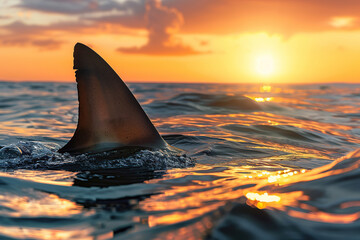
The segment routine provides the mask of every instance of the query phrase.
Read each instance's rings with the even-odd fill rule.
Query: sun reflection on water
[[[56,185],[65,186],[72,186],[73,184],[73,177],[76,176],[76,172],[63,171],[57,170],[56,171],[52,170],[43,170],[39,171],[35,170],[15,170],[17,171],[1,172],[0,171],[0,176],[8,177],[12,177],[16,176],[16,178],[21,179],[28,180],[36,182]]]
[[[39,228],[25,227],[5,226],[7,227],[0,226],[0,233],[13,238],[24,239],[33,239],[52,240],[75,239],[90,240],[94,240],[94,236],[90,236],[92,229],[71,229],[67,230],[61,229],[53,229]]]
[[[353,199],[338,204],[337,213],[324,210],[312,203],[315,195],[301,188],[301,184],[310,184],[315,181],[356,170],[360,164],[346,165],[334,168],[338,162],[313,170],[305,170],[303,166],[294,166],[298,160],[334,160],[334,156],[360,144],[360,139],[357,135],[360,107],[349,98],[344,102],[352,104],[344,105],[337,104],[341,99],[331,97],[348,98],[355,90],[348,90],[340,92],[335,87],[324,90],[270,85],[238,86],[230,85],[226,86],[206,86],[206,97],[220,93],[230,98],[248,94],[264,111],[245,111],[229,109],[225,106],[213,112],[203,111],[202,98],[197,102],[179,102],[184,109],[183,115],[171,114],[163,116],[161,111],[157,112],[156,108],[159,103],[156,98],[145,99],[142,103],[155,112],[153,121],[163,134],[181,134],[196,139],[187,146],[190,150],[197,147],[195,153],[198,158],[223,160],[219,167],[200,160],[196,168],[168,170],[162,179],[153,179],[145,182],[147,187],[156,186],[156,190],[143,199],[129,200],[136,210],[117,212],[117,205],[122,206],[127,199],[110,199],[109,203],[85,207],[76,201],[63,198],[55,194],[33,192],[28,194],[35,197],[0,194],[1,215],[17,218],[26,217],[60,217],[72,219],[78,215],[91,215],[94,211],[111,212],[111,217],[125,219],[129,214],[132,221],[146,228],[155,228],[179,223],[184,226],[175,233],[164,234],[163,240],[176,238],[191,239],[192,234],[190,230],[205,232],[213,226],[214,222],[201,219],[206,215],[211,215],[228,204],[237,201],[255,208],[270,210],[277,209],[294,218],[326,223],[351,223],[359,220],[359,213],[353,213],[360,207],[360,202]],[[3,118],[0,124],[0,136],[18,136],[31,138],[49,136],[55,139],[69,139],[75,127],[77,109],[74,101],[72,105],[49,109],[44,105],[38,115],[31,109],[19,112],[2,109]],[[54,239],[94,239],[94,229],[81,225],[84,229],[80,227],[41,229],[27,227],[1,226],[0,232],[8,236],[17,238]],[[10,173],[0,173],[4,177],[10,177],[54,185],[72,186],[75,173],[36,171],[21,171]],[[198,90],[188,87],[177,92],[169,91],[159,94],[165,106],[177,108],[172,99],[174,94],[193,93]],[[216,147],[221,148],[234,145],[234,153],[229,157],[218,152],[204,151]],[[96,239],[105,239],[114,237],[112,232],[106,231]],[[125,191],[115,188],[109,187],[109,191]],[[257,155],[253,159],[249,157],[254,151]],[[192,222],[192,227],[186,226],[187,222]],[[262,151],[270,154],[261,156]],[[318,193],[326,189],[317,189]],[[345,114],[354,114],[349,117]]]
[[[25,197],[21,197],[13,195],[0,195],[0,202],[2,206],[7,207],[0,211],[1,214],[15,217],[28,216],[26,217],[45,216],[57,216],[55,217],[75,215],[82,213],[83,207],[69,200],[61,198],[59,196],[52,194],[46,194],[38,192],[34,192],[37,196],[37,198]],[[7,210],[11,208],[11,211]]]
[[[71,216],[75,216],[79,214],[84,214],[84,210],[82,206],[75,203],[75,202],[65,199],[53,194],[48,194],[34,191],[32,195],[36,195],[36,198],[28,197],[26,196],[22,197],[14,195],[0,195],[0,203],[2,207],[0,213],[3,217],[7,216],[13,218],[17,218],[21,219],[32,218],[36,221],[36,217],[53,219],[64,217],[70,218]],[[15,226],[5,226],[7,227],[0,226],[0,233],[11,237],[25,239],[79,239],[94,239],[88,235],[94,230],[83,228],[85,229],[77,228],[55,228],[48,229],[39,227]],[[94,211],[90,211],[84,215],[91,215]]]
[[[263,85],[262,87],[261,85],[260,92],[271,92],[272,88],[270,85]]]
[[[282,196],[278,194],[270,194],[267,192],[257,192],[255,185],[278,173],[277,171],[252,170],[246,166],[241,167],[229,167],[225,170],[209,174],[205,169],[212,169],[211,167],[203,166],[197,166],[194,174],[194,169],[180,170],[169,170],[167,175],[162,180],[151,180],[147,183],[160,183],[168,180],[171,184],[171,179],[183,179],[185,184],[187,178],[190,181],[185,185],[172,185],[165,193],[155,195],[141,202],[139,207],[146,211],[155,213],[160,212],[159,214],[150,215],[147,222],[150,227],[173,224],[196,218],[204,215],[226,205],[227,202],[238,199],[245,195],[250,200],[249,204],[262,208],[269,206],[268,204],[275,203],[280,206],[282,202],[289,203],[289,201],[282,201]],[[285,169],[280,172],[289,176],[290,170]],[[173,210],[175,212],[165,213],[161,213]],[[180,199],[175,196],[182,195]],[[300,193],[296,193],[297,197]],[[244,174],[247,172],[251,174]]]
[[[293,217],[312,221],[329,223],[338,224],[347,224],[352,223],[359,220],[360,218],[360,213],[343,214],[329,213],[320,211],[310,212],[304,212],[292,210],[288,210],[288,214]]]
[[[268,102],[273,100],[273,97],[264,97],[266,98],[260,97],[254,97],[256,98],[252,98],[257,102]]]
[[[278,202],[282,199],[278,196],[274,195],[270,195],[266,192],[262,194],[250,192],[248,194],[247,192],[245,196],[250,200],[262,202]]]
[[[276,167],[268,166],[268,169],[257,169],[253,166],[231,167],[217,167],[202,165],[187,169],[169,169],[163,178],[149,180],[145,183],[164,186],[165,190],[138,202],[138,209],[142,211],[141,217],[133,217],[133,221],[151,228],[168,225],[172,225],[189,221],[199,221],[203,224],[197,228],[205,230],[213,227],[212,221],[204,225],[201,219],[216,212],[231,202],[246,198],[246,205],[260,209],[277,209],[285,212],[291,217],[313,221],[332,223],[350,223],[359,219],[359,213],[331,213],[319,210],[308,201],[313,197],[303,190],[286,190],[286,187],[302,182],[308,182],[336,174],[340,174],[355,168],[357,164],[341,169],[332,169],[336,162],[318,169],[310,171],[303,169],[284,168],[280,170]],[[27,197],[5,196],[1,195],[0,200],[2,206],[15,210],[14,213],[5,211],[0,214],[17,217],[32,216],[67,216],[79,214],[84,214],[84,208],[72,201],[64,199],[56,195],[43,193],[36,199],[31,199]],[[82,230],[74,231],[70,229],[66,230],[52,229],[45,230],[41,229],[22,228],[17,234],[9,232],[9,236],[20,237],[24,236],[37,238],[39,234],[43,234],[42,239],[53,239],[70,238],[89,234],[88,230]],[[340,208],[358,207],[360,202],[348,202],[348,204],[342,204]],[[191,234],[188,228],[184,228],[179,234]],[[0,232],[7,233],[8,229],[0,228]],[[164,235],[165,240],[171,235]],[[112,234],[107,233],[103,239]],[[18,230],[14,226],[13,231]],[[91,209],[88,214],[92,213]]]

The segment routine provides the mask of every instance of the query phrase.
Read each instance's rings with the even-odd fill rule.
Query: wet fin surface
[[[79,104],[79,116],[77,128],[72,138],[59,152],[81,153],[86,152],[99,152],[127,146],[132,146],[148,148],[165,148],[167,145],[159,134],[142,108],[126,85],[111,67],[98,54],[88,47],[80,43],[76,43],[74,50],[74,69],[77,69],[76,76]]]

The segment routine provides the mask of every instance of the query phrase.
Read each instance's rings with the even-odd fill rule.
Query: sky
[[[280,83],[326,83],[335,82],[360,83],[360,0],[354,0],[112,0],[0,0],[0,80],[13,81],[75,81],[72,56],[74,45],[79,42],[90,46],[109,63],[125,82],[191,82],[275,84]]]

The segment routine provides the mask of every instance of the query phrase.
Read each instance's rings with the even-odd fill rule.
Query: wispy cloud
[[[188,46],[184,45],[180,40],[175,37],[175,35],[179,30],[183,22],[183,18],[180,12],[173,8],[169,8],[162,5],[160,0],[148,0],[146,3],[146,13],[145,17],[146,21],[146,28],[148,31],[148,39],[147,43],[143,46],[139,47],[127,48],[118,48],[118,51],[125,53],[141,54],[156,55],[186,55],[197,54],[201,53]]]
[[[49,12],[65,14],[80,14],[87,13],[105,11],[103,12],[114,10],[126,10],[131,9],[132,3],[134,1],[122,1],[122,2],[111,0],[60,0],[62,1],[56,0],[24,0],[17,6],[25,9],[37,10],[38,11]]]
[[[291,0],[287,1],[271,0],[258,0],[254,1],[244,0],[195,0],[166,0],[162,3],[168,7],[175,8],[182,13],[185,22],[182,28],[182,33],[211,34],[229,34],[249,32],[264,32],[290,35],[298,33],[319,31],[338,30],[332,23],[332,19],[339,17],[343,19],[355,19],[360,18],[360,1],[356,0]],[[360,21],[353,21],[352,24],[347,26],[347,30],[360,29]]]
[[[118,51],[129,54],[168,55],[188,55],[201,53],[184,44],[176,35],[179,31],[183,23],[183,18],[181,13],[177,10],[173,8],[163,6],[161,0],[130,0],[124,1],[106,0],[66,0],[62,1],[50,0],[24,0],[16,6],[22,9],[42,12],[45,14],[54,14],[68,15],[77,18],[77,21],[57,22],[46,25],[32,25],[23,23],[18,21],[4,26],[0,26],[0,30],[4,30],[7,32],[0,35],[0,43],[8,45],[33,45],[41,48],[54,49],[61,46],[63,42],[59,40],[50,41],[51,37],[54,37],[54,32],[62,32],[66,34],[98,32],[104,31],[110,27],[113,34],[122,34],[127,30],[129,35],[133,34],[132,29],[143,30],[148,31],[147,44],[141,47],[123,48],[118,48]]]
[[[58,40],[53,36],[52,36],[51,32],[47,27],[41,26],[29,26],[21,22],[14,22],[8,25],[7,25],[0,28],[2,30],[6,32],[0,35],[0,44],[4,45],[17,46],[31,45],[42,49],[46,49],[50,50],[59,48],[64,41]]]
[[[255,1],[241,0],[151,0],[21,0],[19,4],[10,7],[43,15],[44,20],[48,16],[61,16],[62,20],[48,22],[43,24],[31,24],[27,21],[22,23],[15,16],[12,23],[5,25],[0,25],[0,44],[13,45],[32,45],[40,48],[57,49],[65,40],[64,36],[74,34],[92,34],[111,30],[110,34],[122,34],[133,35],[140,30],[148,33],[147,42],[144,46],[127,48],[119,47],[118,51],[129,54],[170,55],[181,55],[200,54],[197,50],[190,46],[185,45],[179,37],[183,34],[211,35],[222,34],[237,34],[253,32],[263,32],[274,33],[288,36],[298,33],[328,31],[347,31],[360,29],[360,1],[356,0],[293,0],[289,1],[269,0],[259,0]],[[13,17],[0,15],[0,19],[8,23]]]

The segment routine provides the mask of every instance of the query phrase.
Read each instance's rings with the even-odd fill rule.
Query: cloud
[[[4,43],[11,45],[29,44],[33,38],[37,38],[42,35],[44,36],[52,32],[67,34],[91,34],[98,33],[121,34],[135,35],[139,34],[139,30],[147,29],[144,19],[145,13],[145,0],[127,0],[123,1],[107,0],[64,0],[60,1],[56,0],[23,0],[15,6],[21,10],[33,11],[37,11],[41,14],[57,14],[63,19],[74,19],[78,20],[69,20],[65,21],[51,22],[46,26],[42,26],[31,24],[27,24],[23,23],[22,30],[35,32],[38,34],[29,34],[26,36],[15,26],[22,22],[16,21],[16,24],[0,25],[0,30],[7,30],[7,34],[0,34],[0,37],[6,38],[6,41],[0,39],[0,43]],[[28,38],[21,41],[22,36]],[[43,15],[44,19],[48,15]],[[58,43],[61,45],[59,41],[53,41]]]
[[[231,34],[238,33],[267,31],[265,32],[287,35],[303,32],[307,32],[337,30],[333,23],[333,18],[348,19],[353,19],[352,24],[347,25],[347,30],[360,29],[360,22],[355,20],[360,18],[360,1],[356,0],[344,0],[340,1],[334,0],[290,0],[286,1],[274,0],[256,0],[252,1],[246,0],[195,0],[164,0],[163,5],[171,8],[175,8],[182,13],[185,20],[184,24],[182,28],[182,33],[211,34]]]
[[[146,7],[145,0],[138,0],[136,1],[129,1],[123,2],[116,7],[116,11],[108,11],[107,13],[103,12],[103,14],[94,16],[90,15],[85,15],[80,18],[82,20],[86,20],[90,21],[94,23],[102,24],[106,24],[119,25],[125,27],[138,29],[142,29],[146,28],[146,24],[144,20],[146,12]]]
[[[112,0],[60,0],[62,1],[56,0],[24,0],[17,6],[21,8],[35,10],[45,12],[59,13],[66,14],[76,14],[96,12],[102,11],[119,10],[126,10],[131,7],[133,1],[120,2]]]
[[[86,26],[82,29],[76,23],[77,32],[85,32],[85,29],[97,31],[101,31],[103,26],[111,27],[113,32],[115,28],[123,28],[142,30],[148,30],[148,40],[147,44],[141,47],[125,48],[118,48],[118,51],[125,53],[132,54],[165,55],[182,55],[199,54],[200,52],[195,51],[192,47],[184,45],[179,38],[175,38],[175,34],[179,32],[180,28],[183,23],[183,18],[181,13],[175,9],[163,6],[160,0],[129,0],[125,1],[105,0],[65,0],[61,1],[53,0],[24,0],[17,6],[24,9],[33,10],[49,13],[56,13],[74,16],[78,16],[80,22],[88,22],[92,27]],[[54,29],[70,32],[71,26],[60,23],[50,25]]]
[[[329,23],[329,24],[335,28],[347,28],[351,27],[355,25],[358,19],[353,17],[333,17]]]
[[[59,40],[55,40],[51,38],[33,39],[26,38],[20,37],[8,37],[0,40],[2,45],[9,45],[13,46],[20,45],[18,46],[31,45],[37,47],[40,49],[47,50],[54,50],[59,48],[64,42]]]
[[[94,27],[103,24],[108,24],[119,25],[125,27],[132,28],[145,29],[145,24],[144,20],[145,12],[145,0],[125,0],[121,1],[111,0],[61,0],[63,1],[55,0],[22,0],[22,2],[16,6],[22,9],[38,11],[46,14],[50,14],[54,13],[59,14],[64,17],[65,16],[78,18],[78,21],[91,23]]]
[[[131,33],[131,30],[125,29],[118,26],[113,27],[105,26],[101,23],[94,23],[83,21],[66,21],[58,22],[48,25],[41,25],[27,24],[21,21],[16,21],[5,25],[0,25],[0,45],[11,46],[34,46],[40,49],[49,50],[54,50],[59,48],[69,39],[69,35],[73,36],[75,34],[79,36],[82,35],[91,35],[95,33],[126,34]]]
[[[139,34],[140,30],[148,32],[148,41],[144,46],[129,48],[118,48],[120,52],[131,54],[169,55],[179,55],[200,54],[190,46],[184,45],[178,36],[185,34],[211,35],[236,34],[256,32],[265,32],[279,34],[286,36],[306,32],[335,31],[348,31],[360,29],[360,0],[290,0],[286,1],[278,0],[178,0],[64,0],[21,0],[17,6],[19,10],[37,11],[45,19],[47,14],[57,14],[62,19],[78,19],[64,22],[51,22],[46,26],[31,25],[17,22],[0,27],[0,43],[9,45],[22,44],[54,49],[62,45],[61,35],[68,34],[92,34],[102,32],[113,34],[127,34],[132,35]],[[206,46],[200,42],[200,46]]]
[[[162,9],[170,9],[175,11],[184,18],[184,23],[178,33],[213,34],[230,34],[265,31],[271,33],[275,33],[289,35],[301,32],[326,31],[329,30],[343,30],[345,27],[340,27],[334,19],[353,19],[352,24],[348,24],[345,29],[349,30],[360,29],[360,10],[360,1],[356,0],[290,0],[286,1],[278,0],[184,0],[163,0],[161,5]],[[22,0],[17,6],[23,9],[39,11],[49,13],[55,13],[72,16],[78,16],[80,20],[85,20],[90,21],[95,25],[101,23],[106,23],[131,28],[142,29],[147,28],[144,19],[146,12],[145,8],[147,0],[31,0]]]
[[[179,30],[180,27],[183,23],[183,18],[180,12],[173,8],[169,8],[162,5],[160,0],[146,0],[146,13],[145,18],[147,23],[146,27],[148,31],[148,41],[145,45],[140,47],[126,48],[118,48],[118,51],[125,53],[139,54],[156,55],[185,55],[198,54],[201,53],[196,51],[190,47],[185,45],[178,39],[176,39],[175,35]]]
[[[7,33],[0,34],[0,44],[8,46],[19,46],[30,45],[42,49],[50,50],[59,48],[64,42],[59,40],[51,34],[51,30],[47,27],[41,26],[30,26],[25,24],[21,22],[14,22],[0,28]]]

